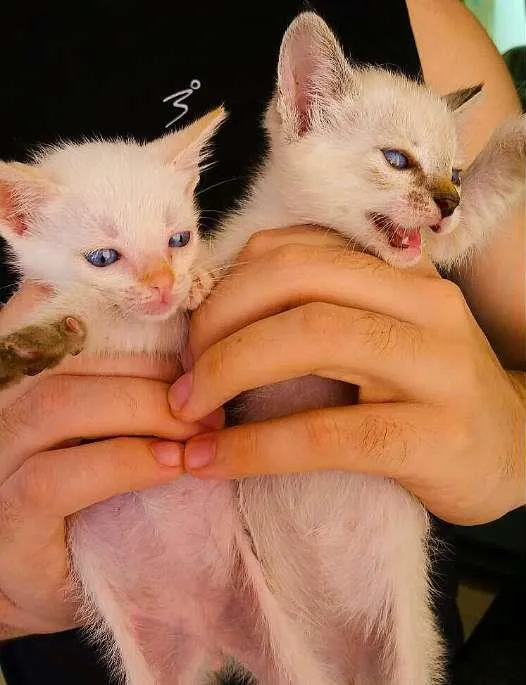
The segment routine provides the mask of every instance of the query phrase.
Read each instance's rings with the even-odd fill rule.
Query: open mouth
[[[390,246],[396,249],[420,251],[422,244],[422,240],[420,228],[408,228],[398,224],[388,217],[379,213],[373,212],[368,214],[368,217],[375,227],[384,234]]]

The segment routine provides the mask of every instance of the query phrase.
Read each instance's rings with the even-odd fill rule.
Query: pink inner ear
[[[298,114],[299,135],[306,133],[310,127],[310,111],[313,97],[314,81],[317,64],[307,37],[301,36],[292,40],[284,56],[281,87],[283,94],[291,100]]]
[[[0,214],[9,224],[17,235],[21,236],[26,231],[27,227],[24,219],[24,215],[17,206],[17,204],[13,196],[13,188],[8,184],[0,182]]]

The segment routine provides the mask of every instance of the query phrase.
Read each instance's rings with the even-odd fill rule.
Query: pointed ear
[[[483,89],[483,84],[480,83],[474,86],[458,90],[445,95],[442,99],[444,100],[451,111],[457,113],[463,113],[467,108],[468,104],[470,106],[478,101],[480,95]]]
[[[16,162],[0,162],[0,232],[9,242],[16,236],[23,236],[27,229],[29,219],[38,211],[39,207],[58,193],[58,187],[38,167]]]
[[[300,137],[310,131],[314,122],[327,108],[331,103],[341,98],[342,94],[348,90],[351,80],[349,65],[335,36],[325,22],[313,12],[306,12],[299,15],[290,25],[283,38],[279,55],[277,92],[275,100],[285,134],[290,138]]]
[[[227,116],[222,106],[210,112],[184,128],[157,139],[145,146],[154,153],[165,164],[184,169],[195,168],[196,172],[206,157],[208,144],[218,128]]]

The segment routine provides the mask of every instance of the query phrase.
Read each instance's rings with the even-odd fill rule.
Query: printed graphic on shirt
[[[190,108],[186,101],[193,93],[193,92],[201,88],[201,81],[197,79],[192,79],[188,87],[190,88],[182,89],[162,99],[164,103],[170,102],[177,112],[177,115],[165,125],[165,129],[167,129],[174,125],[181,119],[186,116]]]

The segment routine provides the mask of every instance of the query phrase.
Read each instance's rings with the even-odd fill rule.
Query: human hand
[[[191,474],[203,478],[237,478],[260,474],[275,474],[324,469],[347,469],[394,478],[420,498],[430,511],[448,521],[470,525],[492,520],[526,502],[524,451],[526,418],[525,397],[514,377],[503,370],[455,284],[441,279],[432,265],[424,263],[415,269],[397,270],[369,255],[348,251],[342,238],[326,232],[303,229],[279,230],[258,233],[239,257],[231,275],[221,281],[192,319],[190,343],[195,365],[169,392],[173,413],[183,420],[196,420],[246,390],[310,374],[355,384],[361,389],[359,405],[309,411],[278,419],[230,428],[192,438],[185,446],[185,467]]]
[[[55,632],[73,626],[75,608],[68,599],[68,559],[66,549],[66,517],[92,504],[124,492],[145,488],[175,480],[181,473],[182,447],[179,442],[203,430],[203,426],[174,419],[167,404],[167,389],[179,372],[175,360],[157,361],[145,356],[131,355],[113,359],[93,359],[80,355],[61,364],[52,371],[30,378],[0,393],[0,639],[31,633]],[[24,311],[29,310],[46,294],[31,286],[18,293],[0,313],[0,332],[17,323]],[[144,435],[174,441],[169,455],[155,449],[156,439]],[[217,421],[217,416],[211,419],[208,428]],[[80,439],[97,441],[82,444]]]

